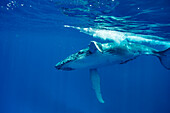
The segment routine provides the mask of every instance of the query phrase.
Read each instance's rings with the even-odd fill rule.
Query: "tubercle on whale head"
[[[57,70],[61,70],[70,71],[75,69],[72,68],[65,65],[67,64],[72,61],[68,59],[64,59],[63,61],[59,62],[55,65],[55,67]]]
[[[55,65],[55,68],[58,70],[63,70],[67,71],[74,70],[74,69],[68,66],[69,63],[75,60],[74,54],[71,55],[65,59],[59,62]]]

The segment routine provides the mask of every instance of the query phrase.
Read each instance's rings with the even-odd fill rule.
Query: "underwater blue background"
[[[148,34],[161,37],[163,41],[169,42],[170,24],[170,4],[168,0],[157,1],[151,0],[147,1],[143,0],[139,1],[127,0],[115,0],[116,3],[109,3],[113,0],[104,0],[96,1],[104,4],[100,10],[94,6],[88,13],[85,9],[88,5],[97,6],[95,0],[72,0],[63,1],[61,0],[41,0],[31,1],[23,0],[17,1],[5,0],[1,0],[0,6],[0,113],[170,113],[170,71],[166,70],[161,64],[158,58],[151,56],[141,56],[136,59],[125,64],[115,65],[99,68],[99,72],[101,77],[101,89],[105,103],[103,104],[99,103],[91,86],[91,82],[89,74],[89,70],[85,69],[70,71],[59,71],[54,68],[55,64],[65,58],[69,55],[87,47],[90,41],[93,40],[104,42],[104,40],[95,38],[89,35],[70,28],[65,28],[64,25],[71,25],[81,27],[101,28],[123,32],[131,32],[139,34]],[[118,19],[112,20],[108,18],[102,18],[102,20],[92,21],[99,15],[120,17]],[[128,21],[121,23],[120,19],[125,19]],[[138,8],[142,10],[137,12]],[[146,13],[142,12],[144,8]],[[155,44],[153,47],[157,47]]]

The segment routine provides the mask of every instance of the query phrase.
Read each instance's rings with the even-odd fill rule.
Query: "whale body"
[[[68,71],[77,69],[86,68],[90,70],[90,74],[93,88],[96,94],[96,96],[99,102],[104,103],[104,101],[102,97],[100,86],[100,78],[97,71],[97,68],[102,67],[107,65],[118,64],[123,64],[128,62],[129,61],[134,59],[139,56],[144,55],[151,55],[155,56],[159,58],[161,63],[166,69],[170,70],[170,48],[167,48],[169,49],[163,51],[159,51],[155,49],[144,45],[127,42],[123,42],[119,44],[113,42],[111,43],[102,43],[104,44],[95,41],[91,41],[88,47],[79,51],[76,53],[69,56],[65,59],[56,64],[56,69],[60,70],[64,70]]]

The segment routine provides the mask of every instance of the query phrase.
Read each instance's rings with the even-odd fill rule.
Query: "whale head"
[[[99,45],[101,44],[94,41],[91,41],[88,47],[88,48],[83,49],[74,54],[73,54],[69,56],[65,59],[59,62],[55,65],[55,68],[59,70],[64,70],[68,71],[77,69],[81,68],[85,68],[93,66],[92,61],[96,58],[94,57],[93,57],[96,52],[99,52],[99,54],[102,50],[102,45]]]
[[[80,62],[83,62],[80,60],[84,59],[91,54],[88,48],[86,49],[80,50],[80,51],[67,57],[67,58],[59,62],[55,65],[55,68],[59,70],[63,70],[67,71],[74,70],[80,67],[81,67]]]

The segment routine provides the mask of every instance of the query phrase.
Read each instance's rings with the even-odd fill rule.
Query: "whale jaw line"
[[[65,67],[61,65],[57,65],[54,67],[58,70],[62,70],[67,71],[76,70],[70,67]]]

